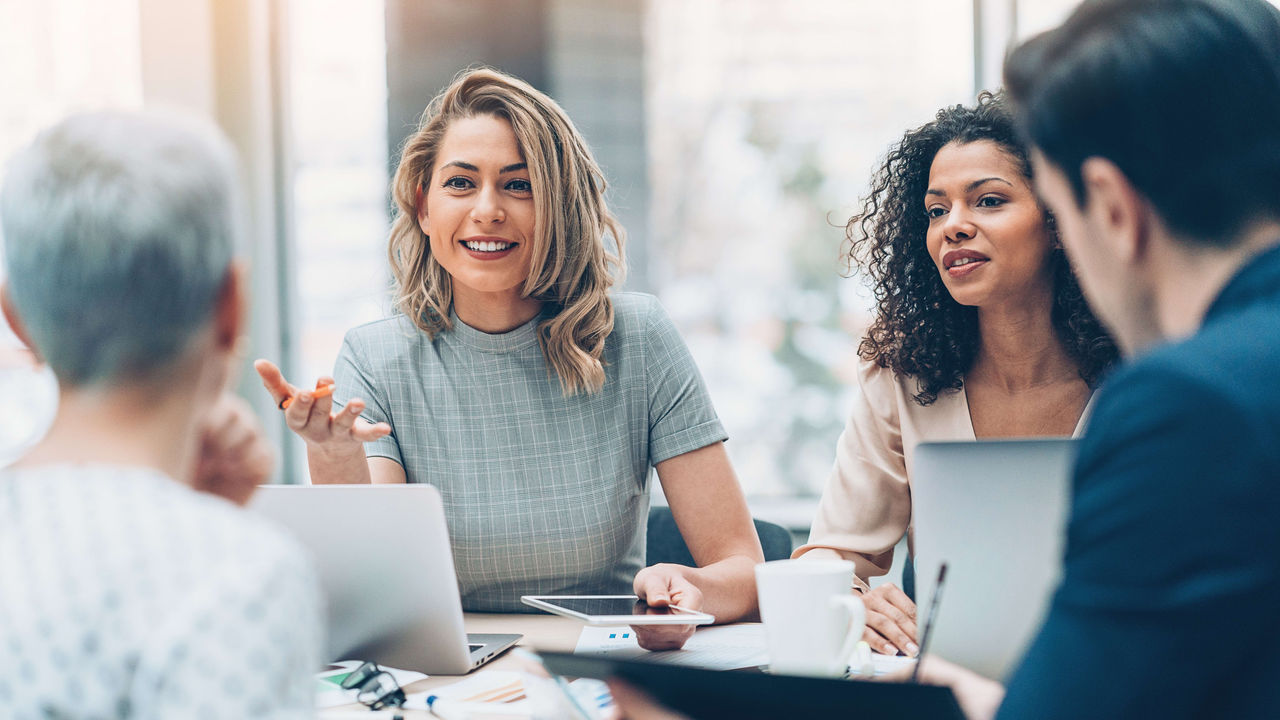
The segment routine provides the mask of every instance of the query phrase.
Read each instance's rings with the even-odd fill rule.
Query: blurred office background
[[[834,444],[844,422],[858,335],[868,320],[869,294],[860,278],[842,278],[842,229],[888,145],[946,104],[972,101],[978,89],[995,87],[1007,43],[1057,23],[1075,0],[315,0],[0,0],[0,163],[39,129],[71,111],[178,105],[216,119],[240,150],[252,216],[246,251],[252,262],[254,299],[250,356],[275,359],[298,385],[329,372],[346,329],[389,313],[385,235],[389,224],[387,186],[398,146],[430,98],[467,65],[488,64],[520,76],[557,98],[588,138],[611,183],[611,204],[629,231],[627,288],[659,296],[685,335],[731,436],[728,448],[756,514],[804,532],[832,462]],[[0,465],[40,435],[54,409],[55,387],[0,324]],[[295,483],[306,473],[301,442],[287,434],[247,362],[241,386],[283,449],[280,479]]]

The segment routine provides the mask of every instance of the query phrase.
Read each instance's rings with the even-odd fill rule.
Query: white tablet
[[[605,626],[612,625],[697,625],[714,623],[715,619],[712,615],[675,606],[663,607],[650,607],[633,595],[613,596],[521,596],[522,603],[548,612],[578,619],[589,625]]]

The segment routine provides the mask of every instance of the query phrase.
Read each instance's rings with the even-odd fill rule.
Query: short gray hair
[[[64,385],[76,386],[150,379],[180,358],[195,335],[212,319],[217,296],[229,274],[238,228],[234,153],[225,138],[209,123],[176,114],[105,112],[72,116],[45,131],[11,160],[0,196],[0,210],[11,299],[33,345]]]

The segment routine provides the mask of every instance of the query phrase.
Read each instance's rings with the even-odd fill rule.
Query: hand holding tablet
[[[522,596],[521,601],[525,604],[552,613],[581,620],[589,625],[599,626],[620,625],[700,625],[713,623],[716,619],[711,615],[673,605],[664,607],[651,607],[633,595],[612,596]]]

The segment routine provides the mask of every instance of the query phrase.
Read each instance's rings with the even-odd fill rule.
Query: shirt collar
[[[520,350],[538,341],[538,323],[545,318],[540,314],[519,327],[504,333],[488,333],[472,327],[461,321],[451,307],[450,316],[452,328],[449,333],[460,343],[477,350],[490,353],[502,353]]]
[[[1244,264],[1220,292],[1205,314],[1205,323],[1232,311],[1255,303],[1260,300],[1280,295],[1280,244],[1255,256]]]

